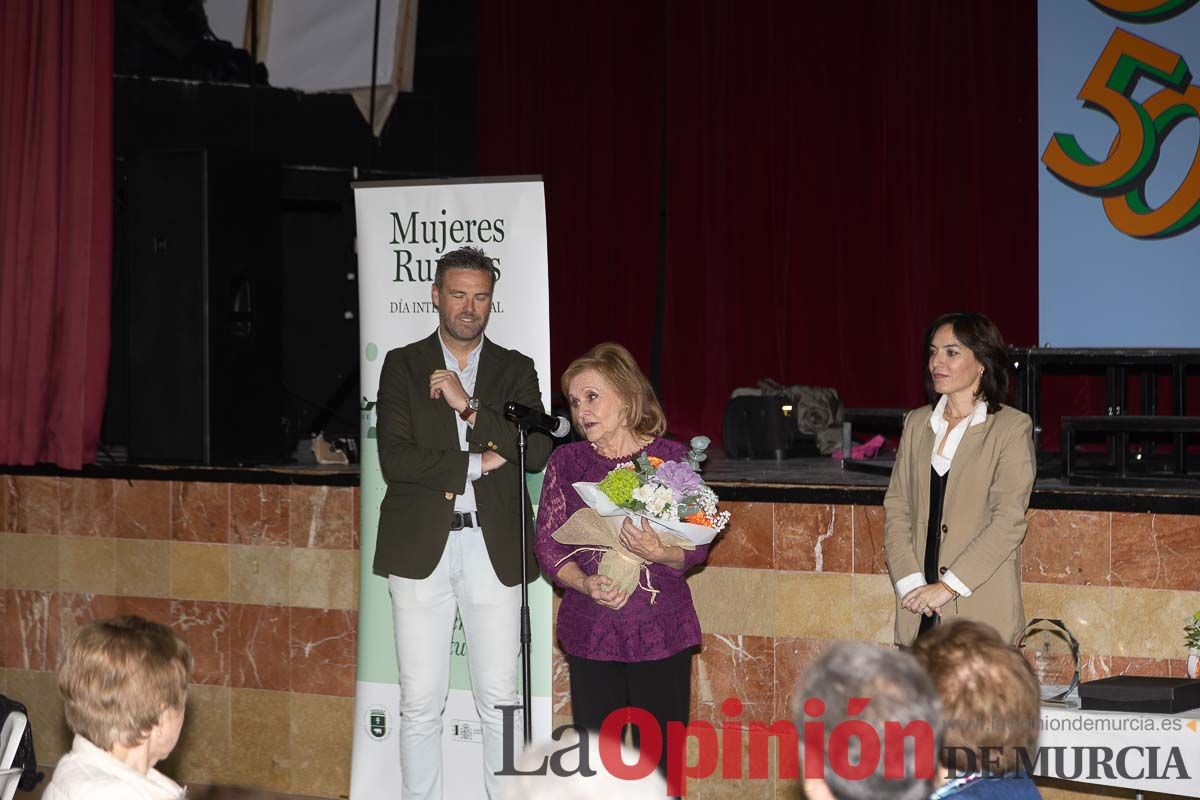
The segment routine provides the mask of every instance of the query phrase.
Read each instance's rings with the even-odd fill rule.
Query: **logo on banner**
[[[1191,72],[1183,56],[1119,28],[1112,35],[1077,95],[1087,108],[1108,116],[1118,127],[1107,153],[1100,159],[1086,152],[1072,133],[1054,132],[1041,160],[1057,178],[1081,193],[1100,197],[1107,217],[1115,229],[1133,238],[1158,239],[1180,235],[1200,223],[1200,148],[1173,195],[1155,209],[1146,198],[1146,185],[1158,164],[1161,148],[1169,133],[1182,121],[1200,117],[1200,86],[1190,84]],[[1108,6],[1121,5],[1147,13],[1161,12],[1165,6],[1178,4],[1108,0]],[[1143,76],[1165,87],[1139,103],[1131,96]]]
[[[482,723],[477,721],[456,719],[452,720],[451,731],[451,738],[457,741],[482,744],[483,732]]]
[[[365,713],[365,729],[372,740],[380,742],[385,741],[390,737],[393,729],[390,712],[383,706],[376,705],[370,707]]]

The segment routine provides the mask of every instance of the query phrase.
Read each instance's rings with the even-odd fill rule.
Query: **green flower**
[[[636,474],[632,470],[620,468],[612,471],[599,483],[599,489],[617,505],[626,507],[632,503],[632,492],[640,486],[641,482]]]

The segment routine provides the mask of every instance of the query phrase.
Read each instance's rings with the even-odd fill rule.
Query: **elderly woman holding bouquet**
[[[661,437],[666,425],[660,403],[630,353],[619,344],[603,343],[569,365],[561,380],[576,427],[587,440],[557,447],[547,464],[538,515],[535,552],[546,575],[565,589],[557,619],[557,638],[568,662],[574,723],[597,731],[609,714],[628,705],[646,710],[657,720],[664,737],[668,721],[689,722],[691,657],[701,643],[699,622],[684,574],[707,557],[707,544],[688,549],[663,543],[643,517],[639,526],[626,517],[618,535],[622,548],[644,560],[645,581],[627,591],[598,571],[603,554],[596,548],[578,548],[558,542],[551,536],[586,504],[572,485],[577,482],[600,482],[620,465],[638,461],[659,466],[659,480],[677,491],[691,488],[700,478],[685,464],[686,447]],[[657,499],[647,494],[647,507]]]

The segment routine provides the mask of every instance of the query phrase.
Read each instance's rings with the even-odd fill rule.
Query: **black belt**
[[[457,531],[466,528],[472,528],[476,526],[476,521],[471,512],[459,513],[461,512],[454,512],[450,529],[452,531]]]

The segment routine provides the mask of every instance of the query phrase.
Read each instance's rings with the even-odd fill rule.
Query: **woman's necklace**
[[[973,409],[964,413],[959,413],[953,412],[948,402],[943,413],[944,419],[948,422],[952,423],[960,421],[971,415],[973,413]]]
[[[650,437],[633,437],[631,445],[619,448],[617,447],[611,448],[614,454],[610,455],[605,451],[609,448],[603,448],[599,442],[591,442],[590,444],[593,450],[599,455],[607,459],[614,460],[630,456],[645,448],[652,440]]]

